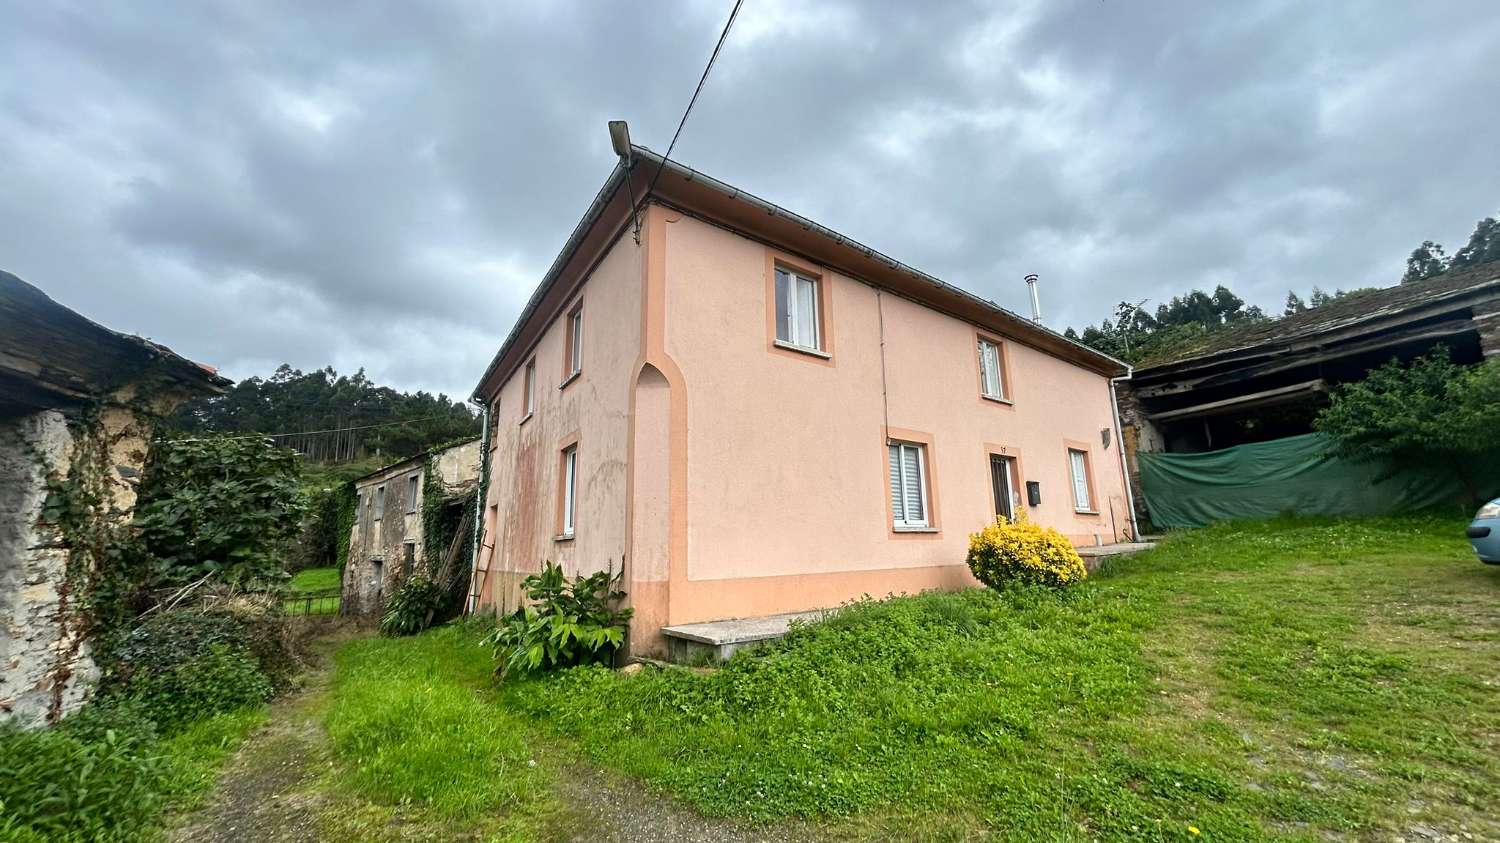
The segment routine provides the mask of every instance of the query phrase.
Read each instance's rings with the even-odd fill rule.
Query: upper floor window
[[[1094,508],[1091,493],[1091,486],[1089,472],[1088,456],[1086,452],[1078,449],[1068,449],[1068,455],[1075,510],[1081,512],[1092,512]]]
[[[978,357],[981,380],[981,392],[984,397],[1000,400],[1006,400],[1000,344],[987,339],[981,338],[977,340]]]
[[[894,528],[925,528],[929,526],[927,483],[926,476],[927,472],[925,447],[919,444],[894,441],[888,444],[889,482]]]
[[[376,488],[373,509],[373,519],[378,521],[383,518],[385,506],[385,493],[386,489],[384,485],[381,485]]]
[[[778,267],[775,272],[776,341],[803,348],[821,350],[818,279]]]
[[[420,477],[418,474],[413,474],[407,477],[407,513],[413,513],[417,512]]]
[[[534,358],[526,365],[524,376],[524,411],[523,420],[530,417],[535,412],[535,388],[536,362]]]
[[[582,368],[582,307],[581,303],[569,313],[566,334],[566,354],[567,370],[564,375],[566,379],[580,373]]]

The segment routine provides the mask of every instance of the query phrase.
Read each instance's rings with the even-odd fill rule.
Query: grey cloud
[[[612,164],[603,121],[629,118],[636,140],[664,150],[729,4],[642,8],[635,4],[315,4],[244,2],[52,6],[0,0],[8,27],[0,31],[0,263],[102,322],[147,334],[242,378],[279,364],[365,368],[380,382],[465,394]],[[807,215],[1014,309],[1025,307],[1021,275],[1042,273],[1048,322],[1057,327],[1102,319],[1116,302],[1227,282],[1250,301],[1275,308],[1287,291],[1393,281],[1408,249],[1429,236],[1457,244],[1477,217],[1500,207],[1490,65],[1500,49],[1500,12],[1481,0],[1422,7],[1399,3],[1024,2],[1011,5],[749,1],[674,157]]]

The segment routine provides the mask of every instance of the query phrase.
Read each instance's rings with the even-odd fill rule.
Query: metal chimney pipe
[[[1032,307],[1032,321],[1041,325],[1042,319],[1037,288],[1039,277],[1035,274],[1029,274],[1024,277],[1030,292]]]

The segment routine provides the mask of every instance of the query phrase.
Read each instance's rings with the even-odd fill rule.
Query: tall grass
[[[1500,838],[1488,808],[1500,800],[1500,758],[1492,751],[1500,698],[1486,683],[1500,657],[1500,636],[1492,628],[1500,573],[1475,563],[1455,521],[1438,517],[1360,521],[1291,520],[1217,527],[1175,535],[1162,545],[1070,590],[971,591],[859,603],[709,674],[650,669],[630,678],[597,667],[506,685],[504,701],[575,740],[594,757],[687,799],[707,813],[757,818],[858,816],[892,835],[930,837],[975,834],[1020,840],[1318,839],[1323,836],[1412,837],[1412,826]]]
[[[351,643],[337,654],[334,699],[326,723],[335,756],[342,761],[349,785],[361,796],[381,804],[415,805],[441,818],[472,821],[485,815],[524,813],[541,809],[550,797],[546,780],[527,749],[522,724],[486,699],[491,673],[490,653],[479,645],[479,629],[453,624],[414,638],[364,640]]]

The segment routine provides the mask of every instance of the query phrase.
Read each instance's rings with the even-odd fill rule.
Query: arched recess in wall
[[[671,386],[663,372],[647,362],[638,373],[633,390],[632,446],[630,471],[631,489],[630,524],[630,546],[628,550],[626,591],[636,615],[631,625],[654,630],[666,622],[668,581],[670,576],[670,542],[671,520],[670,483],[671,450],[670,440]],[[633,642],[631,649],[636,652],[642,642]]]
[[[670,519],[670,441],[669,437],[671,388],[664,374],[651,363],[642,366],[635,383],[634,402],[632,472],[632,508],[631,577],[636,581],[666,581],[669,574],[668,560]]]

